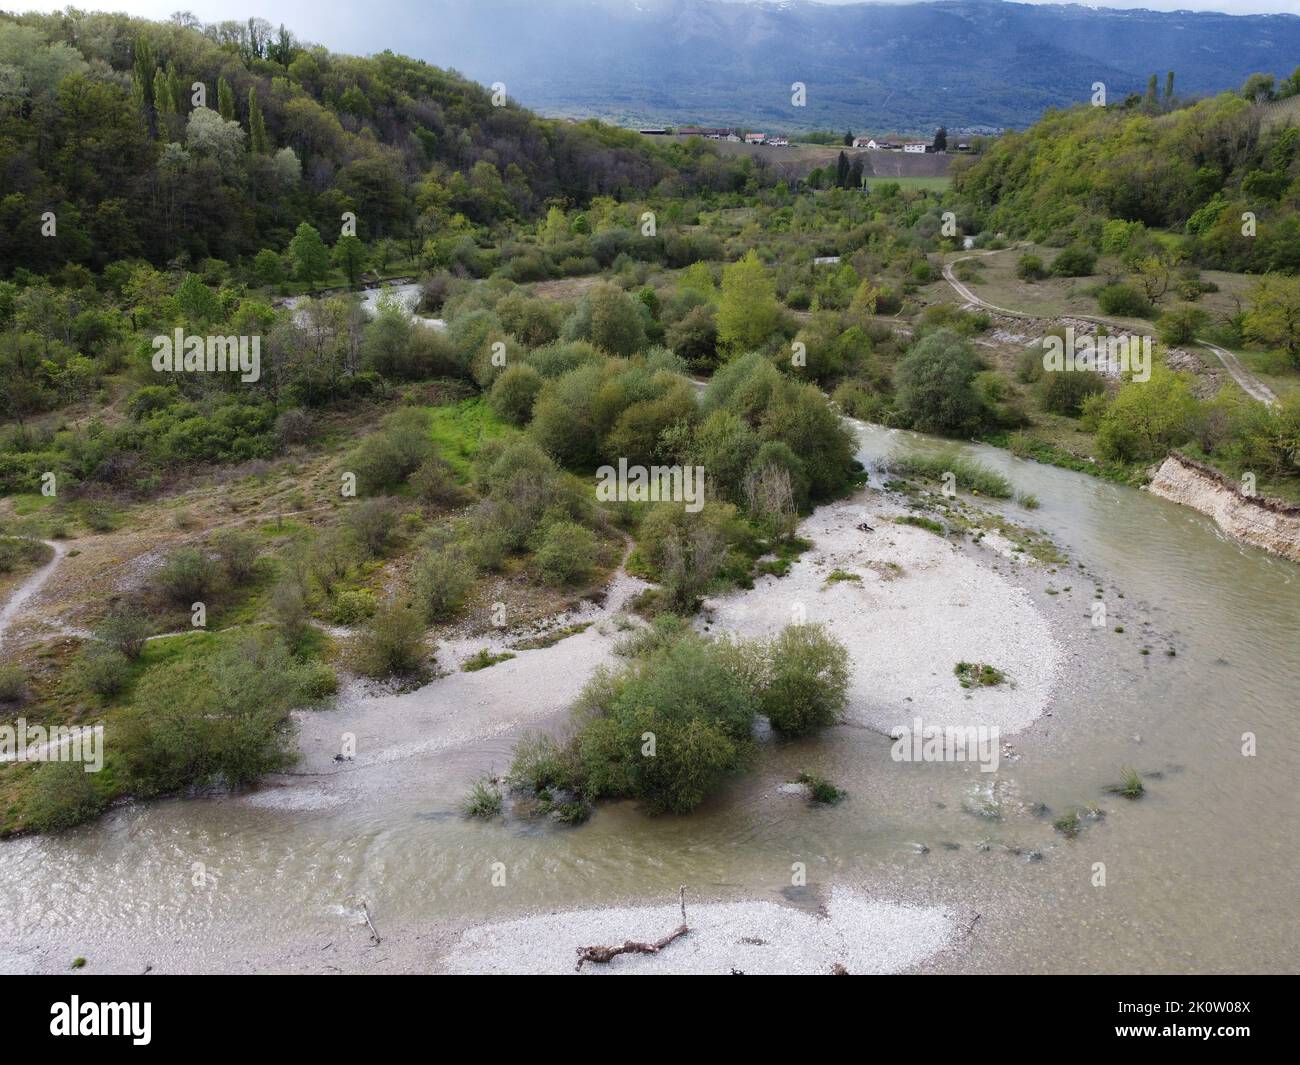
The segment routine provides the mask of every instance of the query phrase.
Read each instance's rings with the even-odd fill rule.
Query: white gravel
[[[995,726],[1005,735],[1025,728],[1045,710],[1062,660],[1047,621],[1027,593],[980,560],[927,530],[893,523],[892,516],[905,512],[876,495],[820,508],[800,525],[799,534],[817,545],[794,563],[787,577],[761,577],[753,590],[728,594],[709,601],[714,630],[752,637],[770,635],[796,620],[822,624],[849,648],[851,665],[848,719],[888,734],[919,716],[927,726]],[[963,689],[952,671],[959,661],[990,664],[1007,674],[1009,683],[972,690]],[[837,569],[861,578],[827,584],[827,577]],[[865,522],[874,532],[856,528]],[[1000,554],[991,543],[989,555]]]
[[[957,923],[941,909],[872,900],[843,888],[834,888],[823,915],[765,901],[687,904],[688,933],[654,955],[624,953],[606,964],[584,963],[583,974],[728,974],[733,968],[748,974],[828,974],[837,962],[853,974],[893,974],[916,964],[952,943]],[[577,947],[619,944],[628,939],[650,942],[665,936],[682,923],[678,906],[670,904],[651,907],[624,907],[562,912],[478,926],[465,931],[444,958],[447,971],[464,974],[541,974],[574,972]]]

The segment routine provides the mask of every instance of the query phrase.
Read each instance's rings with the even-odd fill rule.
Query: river
[[[384,934],[462,924],[539,909],[583,908],[630,900],[672,901],[680,883],[701,897],[789,899],[790,864],[804,861],[813,894],[834,882],[860,885],[881,898],[937,902],[980,920],[974,932],[928,967],[969,972],[1149,972],[1294,971],[1300,964],[1296,920],[1298,779],[1300,767],[1300,568],[1225,539],[1209,519],[1143,492],[974,445],[965,448],[1042,501],[1027,520],[1051,533],[1072,559],[1034,599],[1053,621],[1067,662],[1047,715],[1013,738],[1016,756],[996,772],[1002,819],[977,815],[989,778],[970,765],[893,763],[885,736],[846,726],[805,741],[767,744],[755,770],[690,817],[647,819],[629,804],[603,805],[586,827],[466,822],[455,812],[469,782],[489,768],[504,769],[518,728],[472,744],[421,753],[353,774],[358,785],[318,804],[296,789],[128,806],[64,836],[0,842],[0,971],[49,967],[73,950],[121,969],[165,959],[170,968],[292,968],[313,971],[312,954],[358,932],[356,900],[363,897]],[[773,797],[773,788],[802,769],[813,769],[849,789],[850,801],[823,811]],[[857,424],[863,462],[874,469],[897,446],[939,447],[923,437]],[[1069,841],[1050,827],[1055,813],[1095,800],[1107,813]],[[1147,795],[1135,803],[1101,791],[1129,764],[1147,774]],[[1109,623],[1092,626],[1093,575],[1100,575]],[[510,873],[506,888],[489,889],[486,870],[499,861]],[[889,647],[854,647],[856,655],[889,655]],[[1244,733],[1254,734],[1257,754],[1242,755]],[[446,712],[474,714],[469,702]]]

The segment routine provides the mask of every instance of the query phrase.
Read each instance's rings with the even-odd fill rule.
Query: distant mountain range
[[[622,123],[741,123],[784,130],[823,128],[929,131],[936,127],[1023,127],[1034,122],[1045,108],[1086,101],[1094,82],[1104,82],[1112,100],[1145,88],[1149,74],[1175,70],[1179,94],[1208,94],[1239,86],[1252,71],[1287,76],[1300,62],[1300,16],[1253,16],[1017,4],[1000,0],[939,0],[930,3],[828,5],[798,1],[777,3],[688,0],[436,0],[406,24],[399,50],[460,71],[482,83],[503,82],[512,98],[547,115],[597,116]],[[806,107],[791,107],[791,84],[807,85]]]

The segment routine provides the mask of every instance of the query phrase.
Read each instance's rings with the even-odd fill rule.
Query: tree
[[[897,408],[911,426],[921,431],[960,436],[976,432],[985,420],[986,411],[975,388],[975,378],[983,368],[974,351],[964,339],[950,329],[941,329],[920,340],[899,362],[896,368]]]
[[[1149,460],[1161,457],[1170,449],[1186,441],[1196,409],[1196,401],[1186,376],[1157,363],[1153,366],[1149,381],[1127,381],[1101,416],[1098,426],[1097,441],[1103,456],[1127,461]]]
[[[268,153],[270,146],[262,111],[257,99],[256,88],[252,87],[249,91],[248,103],[249,121],[249,130],[251,141],[251,148],[254,153],[264,155]]]
[[[838,156],[836,168],[836,184],[838,188],[848,188],[850,170],[850,166],[845,152],[841,151]]]
[[[329,270],[329,252],[322,240],[319,232],[307,222],[301,222],[289,244],[289,253],[294,262],[296,276],[310,286],[317,280],[325,277]]]
[[[780,309],[776,299],[775,287],[756,251],[752,249],[741,259],[723,269],[722,296],[717,315],[719,346],[732,355],[756,349],[766,342],[777,329],[780,321]]]
[[[1175,72],[1171,70],[1167,72],[1164,97],[1166,101],[1172,101],[1173,97],[1175,77]]]
[[[614,355],[630,356],[640,350],[645,344],[645,336],[640,314],[632,298],[614,284],[602,283],[594,287],[588,295],[590,319],[590,340],[598,347]]]
[[[945,152],[947,145],[947,132],[945,127],[940,127],[935,134],[933,144],[933,152]]]
[[[1249,340],[1284,350],[1292,363],[1300,369],[1300,277],[1288,277],[1269,273],[1258,280],[1252,291],[1252,308],[1244,318],[1243,333]]]
[[[1241,87],[1240,93],[1242,97],[1253,102],[1265,102],[1273,99],[1275,82],[1273,76],[1261,73],[1252,73]]]
[[[217,82],[218,112],[223,119],[229,121],[235,119],[235,107],[234,94],[230,84],[225,77],[219,77]]]
[[[339,237],[331,253],[332,262],[347,276],[350,287],[356,287],[359,276],[367,266],[367,253],[364,243],[354,235],[346,234]]]

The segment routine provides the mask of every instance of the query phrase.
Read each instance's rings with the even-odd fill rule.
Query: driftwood
[[[684,897],[684,885],[679,890],[679,899],[683,921],[681,925],[668,934],[653,943],[628,940],[619,945],[607,946],[590,946],[576,948],[578,957],[574,971],[580,971],[584,962],[608,963],[616,956],[626,953],[656,954],[670,943],[688,933]]]
[[[361,904],[365,921],[370,930],[372,938],[375,944],[379,944],[381,941],[380,937],[371,919],[366,901],[362,899]]]

